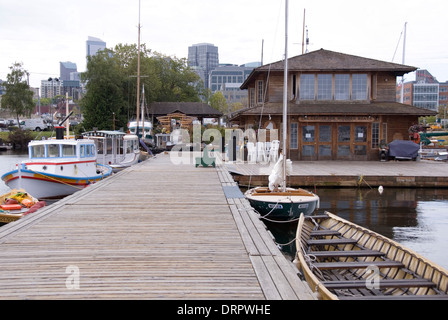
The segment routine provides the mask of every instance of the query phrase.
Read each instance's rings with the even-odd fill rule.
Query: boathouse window
[[[349,101],[351,100],[355,101],[368,100],[368,74],[333,74],[307,74],[301,74],[300,77],[299,100],[321,100]]]
[[[255,88],[250,88],[249,91],[250,103],[250,107],[256,106],[255,105]]]
[[[318,82],[317,99],[320,100],[332,100],[332,82],[333,82],[331,74],[318,74]]]
[[[263,81],[257,81],[257,102],[258,104],[262,104],[264,101],[263,85]]]
[[[290,138],[290,148],[293,149],[298,149],[298,123],[291,123]]]
[[[350,100],[350,75],[348,74],[336,74],[335,77],[335,100],[342,101]]]
[[[373,123],[372,126],[372,148],[377,148],[379,147],[379,143],[380,125],[379,123]]]
[[[62,156],[65,158],[76,157],[76,146],[74,145],[62,145]]]
[[[48,156],[50,158],[55,158],[60,157],[60,146],[57,144],[52,144],[48,145],[47,157]]]
[[[367,74],[353,74],[352,77],[352,100],[367,100]]]
[[[315,75],[313,74],[302,74],[300,78],[300,99],[303,100],[314,100],[315,98]]]
[[[31,158],[45,158],[45,146],[43,145],[38,145],[36,146],[32,146],[31,149]]]

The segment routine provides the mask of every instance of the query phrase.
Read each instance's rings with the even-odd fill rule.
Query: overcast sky
[[[306,21],[310,40],[309,51],[324,49],[391,62],[396,51],[394,62],[402,64],[403,42],[402,32],[407,21],[407,39],[405,64],[428,70],[441,81],[448,81],[448,1],[436,0],[380,0],[370,1],[348,0],[289,0],[289,56],[300,55],[302,50],[303,13],[306,8]],[[79,71],[86,71],[86,41],[89,36],[100,38],[111,48],[120,43],[137,43],[139,0],[78,0],[74,1],[40,0],[0,0],[0,79],[5,80],[11,65],[15,62],[23,62],[24,68],[30,72],[30,86],[40,86],[40,80],[59,76],[59,62],[68,61],[76,63]],[[141,0],[141,40],[147,47],[166,55],[187,58],[188,47],[194,44],[207,42],[219,46],[220,63],[242,64],[261,60],[262,39],[264,39],[264,63],[282,60],[284,48],[284,0]],[[408,80],[414,80],[410,74]]]

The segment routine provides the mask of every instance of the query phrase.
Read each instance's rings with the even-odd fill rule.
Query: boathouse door
[[[338,124],[337,127],[336,159],[339,160],[367,160],[367,142],[368,128],[367,124],[348,123],[346,124]]]

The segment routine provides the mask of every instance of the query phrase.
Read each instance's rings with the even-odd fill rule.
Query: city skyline
[[[301,55],[304,9],[306,9],[306,25],[309,32],[309,51],[323,49],[385,61],[402,62],[402,45],[399,41],[406,21],[408,26],[405,64],[428,70],[440,81],[448,81],[448,55],[445,47],[448,39],[446,31],[448,22],[444,16],[448,4],[440,1],[429,0],[424,3],[416,0],[407,1],[405,7],[401,2],[380,0],[373,3],[361,3],[352,0],[343,2],[325,1],[306,1],[290,1],[290,56]],[[5,79],[13,62],[23,62],[24,68],[30,72],[31,85],[36,87],[42,79],[58,76],[60,61],[71,61],[77,64],[79,72],[85,71],[86,41],[89,36],[100,38],[111,48],[120,43],[137,43],[138,0],[124,3],[117,0],[108,1],[107,6],[90,1],[83,0],[65,4],[62,8],[53,0],[38,2],[26,0],[19,3],[0,0],[0,39],[2,46],[0,53],[0,79]],[[261,46],[264,38],[264,64],[279,61],[283,58],[284,38],[284,1],[261,0],[256,2],[229,0],[224,5],[214,0],[193,0],[187,3],[176,0],[169,0],[164,2],[142,1],[141,8],[142,43],[146,43],[148,48],[169,56],[188,58],[188,48],[191,44],[205,42],[213,43],[220,48],[220,59],[222,63],[240,64],[261,60]],[[41,11],[43,5],[47,10]]]

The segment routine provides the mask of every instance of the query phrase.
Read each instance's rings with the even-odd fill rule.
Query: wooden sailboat
[[[325,300],[360,299],[383,300],[417,300],[428,299],[432,300],[441,299],[448,300],[448,271],[407,248],[383,236],[327,212],[323,215],[309,216],[301,216],[298,224],[296,241],[297,251],[297,264],[312,290],[318,293],[319,298]]]
[[[252,207],[264,217],[284,219],[297,219],[301,214],[310,215],[319,207],[319,197],[311,192],[303,189],[286,188],[287,162],[285,159],[286,152],[283,151],[281,154],[272,174],[274,181],[276,175],[281,176],[280,183],[275,183],[268,188],[262,187],[250,189],[245,193],[245,197],[250,203]],[[286,0],[285,17],[285,58],[284,77],[283,100],[283,147],[285,150],[287,143],[287,129],[288,81],[288,0]],[[281,189],[278,189],[279,185],[281,185]]]

